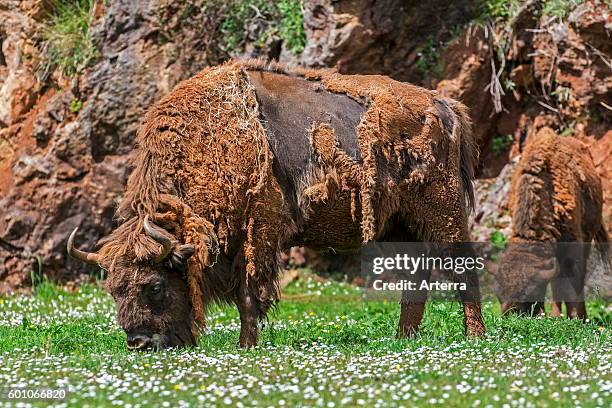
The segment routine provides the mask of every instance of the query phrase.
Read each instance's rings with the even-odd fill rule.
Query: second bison
[[[430,240],[438,242],[468,241],[466,213],[473,200],[472,187],[474,152],[466,107],[454,100],[438,97],[437,93],[381,76],[347,76],[331,70],[296,71],[257,62],[233,62],[207,69],[177,86],[170,94],[149,110],[138,132],[137,159],[117,215],[122,224],[102,241],[98,253],[85,253],[74,247],[75,230],[68,242],[70,255],[108,270],[107,288],[117,302],[118,320],[126,332],[129,349],[161,348],[194,344],[208,305],[216,301],[236,303],[241,321],[239,345],[256,346],[259,323],[278,299],[279,252],[291,246],[348,249],[373,240]],[[467,335],[481,336],[484,332],[476,274],[466,275],[470,290],[462,292]],[[414,334],[422,318],[424,303],[406,301],[401,306],[399,335]]]
[[[544,298],[548,283],[552,286],[553,305],[552,316],[561,315],[562,302],[566,304],[567,316],[586,319],[587,315],[584,300],[584,290],[586,267],[592,240],[597,241],[604,257],[608,238],[602,218],[603,199],[601,181],[597,173],[587,146],[575,138],[558,136],[549,128],[542,128],[534,138],[528,141],[513,176],[509,202],[513,223],[513,229],[508,248],[502,257],[496,277],[503,312],[514,311],[523,314],[540,314],[544,312]]]

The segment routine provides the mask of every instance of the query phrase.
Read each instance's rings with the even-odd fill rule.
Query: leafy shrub
[[[490,237],[490,241],[494,248],[503,249],[507,246],[507,238],[501,231],[497,230],[492,233]]]
[[[303,22],[303,5],[301,0],[280,0],[277,5],[281,17],[279,33],[285,44],[286,48],[295,54],[300,54],[304,49],[306,42],[306,37]]]
[[[480,19],[486,19],[506,21],[510,20],[517,13],[520,8],[522,1],[518,0],[485,0],[481,2]]]
[[[440,49],[446,45],[441,45],[435,38],[434,36],[428,36],[424,42],[417,49],[417,56],[419,57],[416,62],[416,65],[420,72],[424,75],[432,73],[436,76],[441,76],[443,68],[439,61],[439,55]]]
[[[282,0],[275,2],[264,0],[235,0],[231,5],[226,17],[220,25],[219,29],[224,50],[228,52],[236,51],[243,45],[248,34],[252,34],[252,26],[261,26],[254,43],[259,47],[263,47],[269,37],[276,35],[282,40],[285,48],[296,54],[300,54],[304,49],[306,42],[306,37],[303,25],[303,0]]]
[[[244,40],[246,28],[250,22],[254,20],[259,16],[264,16],[272,14],[274,9],[273,3],[265,0],[239,0],[232,3],[228,16],[221,23],[219,30],[221,34],[221,39],[225,50],[230,51],[234,51],[241,45]]]
[[[73,75],[78,73],[90,64],[96,56],[96,49],[89,32],[95,0],[52,0],[52,10],[42,34],[43,40],[43,53],[45,57],[46,70],[53,67],[58,67],[65,75]]]
[[[584,2],[584,0],[548,0],[543,2],[542,15],[546,17],[552,17],[562,19],[568,16],[571,11],[576,7]]]

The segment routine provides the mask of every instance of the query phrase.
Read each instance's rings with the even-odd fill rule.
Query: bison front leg
[[[240,286],[237,302],[237,306],[239,311],[241,326],[238,346],[248,348],[257,346],[259,332],[258,328],[259,316],[259,301],[252,286],[249,282],[243,281]]]
[[[482,314],[480,290],[478,276],[476,268],[467,268],[461,273],[455,271],[451,272],[453,282],[459,284],[458,291],[460,299],[463,305],[464,319],[464,328],[466,336],[479,338],[484,336],[486,331]],[[453,244],[450,249],[450,255],[457,259],[461,258],[466,259],[476,259],[477,255],[475,250],[469,242],[468,233],[464,233],[462,242]]]
[[[398,338],[414,337],[417,333],[424,314],[425,306],[425,302],[419,302],[407,301],[401,303],[401,307],[398,331]]]
[[[428,294],[427,289],[422,289],[422,290],[410,292],[404,290],[400,304],[401,308],[400,313],[399,325],[397,334],[398,338],[414,337],[417,333],[423,317]],[[430,270],[423,270],[415,275],[416,277],[415,282],[429,281],[431,272]]]
[[[587,266],[587,262],[590,254],[590,248],[588,244],[583,244],[571,243],[569,244],[560,244],[558,251],[562,255],[558,257],[558,261],[560,268],[559,275],[552,280],[551,284],[554,300],[560,303],[561,301],[565,302],[566,307],[567,317],[584,320],[587,320],[587,312],[584,300],[584,290]]]

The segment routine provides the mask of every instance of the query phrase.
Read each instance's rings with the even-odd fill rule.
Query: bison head
[[[122,242],[117,242],[121,234],[104,240],[100,253],[87,253],[74,248],[74,240],[77,229],[72,232],[67,245],[68,252],[72,257],[85,262],[99,265],[108,271],[106,286],[116,302],[118,314],[118,322],[127,333],[127,346],[129,350],[161,349],[194,345],[196,341],[194,333],[194,318],[187,274],[187,261],[194,253],[195,249],[193,245],[177,243],[176,239],[168,232],[150,221],[146,215],[143,225],[144,234],[129,244],[132,248],[123,246],[126,250],[120,251]],[[137,255],[151,252],[144,249],[147,244],[156,248],[157,255],[149,258]],[[103,256],[114,251],[113,256]]]
[[[518,243],[510,245],[501,258],[497,269],[492,271],[495,277],[495,291],[500,301],[503,313],[515,313],[529,315],[537,315],[544,312],[543,305],[548,283],[558,272],[558,267],[554,252],[551,245],[544,243]]]

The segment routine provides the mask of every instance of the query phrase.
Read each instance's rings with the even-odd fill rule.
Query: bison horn
[[[148,214],[144,219],[144,229],[147,235],[148,235],[157,242],[162,245],[162,252],[155,260],[156,263],[163,261],[170,253],[172,249],[172,243],[170,239],[162,233],[158,227],[150,222]]]
[[[74,247],[74,241],[76,234],[78,230],[78,227],[73,230],[73,231],[69,237],[67,244],[67,251],[70,256],[75,259],[85,262],[89,264],[98,264],[99,255],[96,253],[90,253],[82,251]]]

